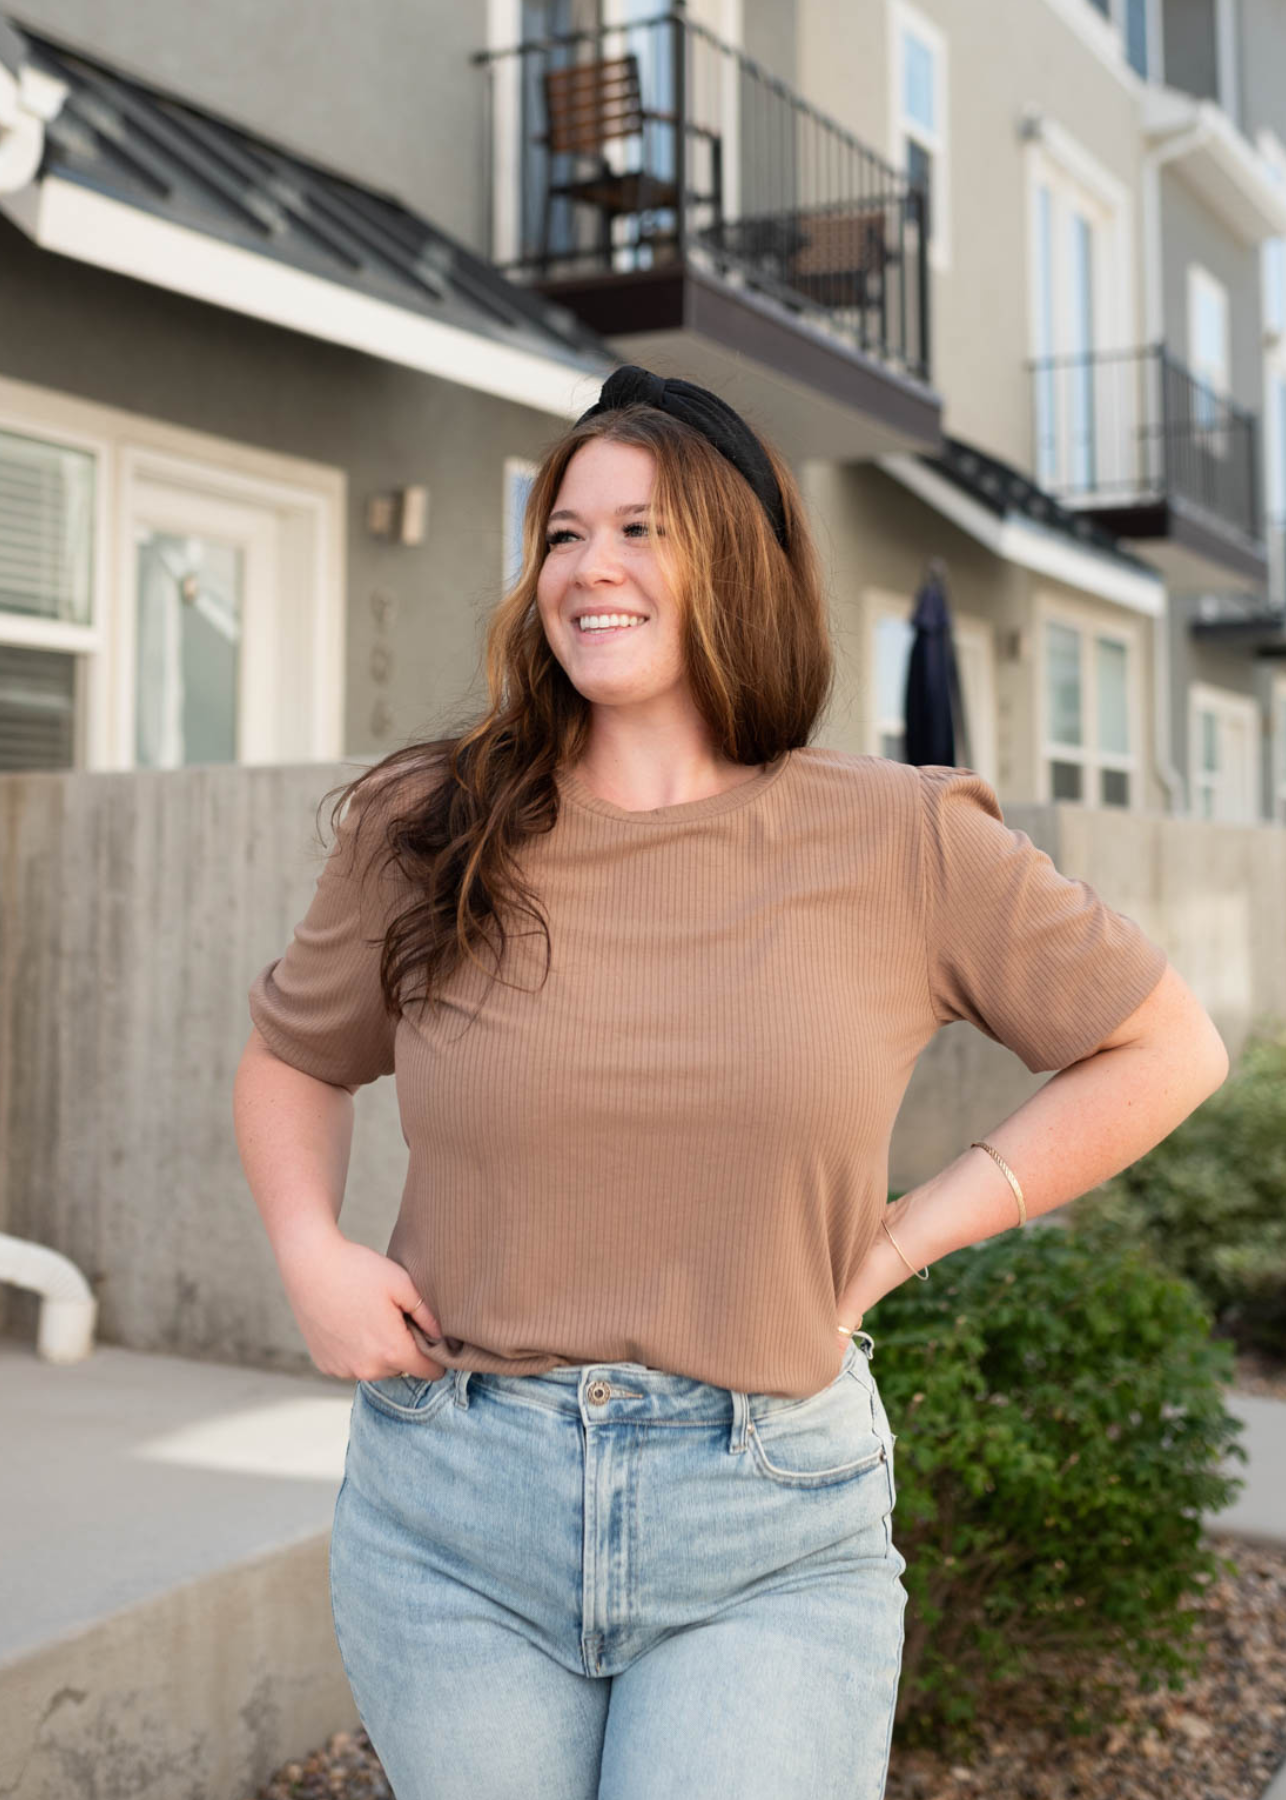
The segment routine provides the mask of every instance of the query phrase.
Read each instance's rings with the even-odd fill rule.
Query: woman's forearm
[[[234,1081],[234,1126],[244,1172],[282,1272],[298,1252],[340,1236],[338,1225],[350,1157],[354,1109],[350,1091],[305,1074],[273,1055],[255,1032],[244,1053]]]
[[[1139,1042],[1106,1049],[1057,1073],[999,1125],[978,1135],[992,1144],[1013,1170],[1021,1186],[1029,1220],[1077,1197],[1123,1170],[1163,1139],[1222,1083],[1225,1072],[1203,1046],[1189,1055],[1172,1043]],[[1001,1169],[985,1151],[965,1147],[950,1165],[888,1206],[886,1220],[898,1244],[917,1272],[963,1247],[1019,1226],[1017,1200]],[[882,1229],[842,1301],[836,1322],[852,1324],[885,1293],[913,1276]]]

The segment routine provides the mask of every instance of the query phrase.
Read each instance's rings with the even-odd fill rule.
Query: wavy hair
[[[549,928],[516,857],[524,841],[553,829],[559,811],[555,771],[575,764],[590,740],[591,704],[574,686],[548,644],[536,599],[548,520],[569,462],[582,445],[600,439],[646,448],[656,460],[652,505],[657,526],[656,553],[679,605],[687,680],[715,749],[731,762],[753,767],[807,743],[832,691],[834,663],[820,563],[793,474],[772,445],[763,442],[782,493],[788,549],[783,550],[760,501],[742,476],[698,430],[647,404],[637,402],[566,429],[545,452],[524,508],[522,571],[494,609],[486,631],[485,664],[489,701],[483,716],[453,734],[400,747],[341,788],[330,818],[351,798],[358,807],[359,834],[369,789],[379,790],[387,869],[394,861],[417,897],[385,930],[379,974],[387,1011],[397,1017],[410,998],[431,1002],[462,957],[481,965],[477,947],[489,945],[498,974],[507,941],[505,915],[526,912],[544,933],[548,976]],[[424,987],[412,997],[403,990],[418,971]]]

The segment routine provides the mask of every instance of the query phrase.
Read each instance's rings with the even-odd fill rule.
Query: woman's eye
[[[566,539],[573,538],[576,534],[568,529],[560,529],[546,535],[546,547],[551,548],[555,547]],[[627,524],[624,529],[627,533],[636,531],[646,535],[650,529],[646,521],[638,520]]]

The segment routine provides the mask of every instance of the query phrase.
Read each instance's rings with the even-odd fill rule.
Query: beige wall
[[[1045,615],[1067,616],[1092,629],[1099,624],[1128,631],[1133,641],[1138,703],[1131,717],[1137,731],[1140,782],[1136,806],[1164,810],[1165,796],[1154,770],[1153,619],[998,557],[877,467],[808,463],[801,472],[831,592],[838,667],[836,694],[826,719],[826,740],[839,748],[871,753],[875,746],[871,609],[878,595],[900,596],[907,615],[931,555],[946,561],[952,616],[987,622],[991,628],[994,694],[995,774],[990,776],[1003,803],[1033,803],[1043,797],[1038,786],[1042,747],[1040,700],[1042,673],[1040,624]]]
[[[1131,199],[1129,287],[1134,297],[1126,337],[1134,342],[1141,328],[1138,107],[1128,79],[1118,79],[1044,0],[988,0],[986,28],[980,28],[976,0],[917,0],[916,10],[947,39],[951,223],[949,266],[934,271],[932,374],[945,399],[944,429],[1024,468],[1029,463],[1030,441],[1027,187],[1027,163],[1018,123],[1024,107],[1032,103],[1080,142]],[[798,84],[804,96],[894,161],[890,59],[892,0],[865,0],[840,8],[830,0],[799,0]]]

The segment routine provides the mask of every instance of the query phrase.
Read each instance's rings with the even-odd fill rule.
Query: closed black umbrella
[[[905,697],[905,760],[910,764],[956,766],[957,743],[965,760],[960,766],[971,766],[968,734],[946,591],[946,569],[940,558],[930,560],[916,600],[911,622],[915,634],[909,658]]]

